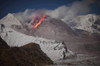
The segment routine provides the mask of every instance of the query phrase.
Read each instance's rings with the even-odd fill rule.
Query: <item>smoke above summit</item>
[[[92,0],[85,0],[81,1],[77,1],[72,3],[73,4],[69,6],[65,6],[65,5],[59,7],[54,10],[50,11],[48,11],[48,14],[53,17],[59,19],[61,19],[66,22],[67,20],[71,19],[76,16],[83,14],[87,14],[90,10],[90,8],[91,10],[90,5],[94,3],[94,1]]]
[[[65,22],[66,22],[71,19],[79,15],[88,14],[88,13],[91,9],[91,4],[94,4],[96,2],[93,0],[84,0],[80,1],[76,1],[69,5],[68,6],[64,5],[61,6],[53,10],[43,9],[36,10],[34,9],[27,9],[23,12],[16,13],[14,14],[19,20],[23,22],[27,22],[28,20],[32,19],[36,12],[36,11],[40,11],[38,12],[42,11],[43,12],[44,11],[46,15],[48,15],[52,17],[53,18],[60,19]]]

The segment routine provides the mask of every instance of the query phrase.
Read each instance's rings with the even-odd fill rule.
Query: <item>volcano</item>
[[[37,28],[33,30],[33,35],[36,36],[42,37],[50,39],[61,40],[64,38],[67,38],[65,39],[72,37],[72,36],[76,36],[76,33],[66,24],[60,20],[55,19],[50,17],[46,17],[43,21],[42,23],[41,21],[41,23]]]
[[[2,39],[6,41],[9,46],[13,47],[17,46],[20,47],[25,45],[26,44],[33,42],[39,45],[41,49],[52,61],[65,60],[69,58],[71,58],[76,62],[77,59],[81,53],[83,58],[85,54],[86,55],[89,55],[88,58],[85,57],[86,60],[85,60],[87,63],[87,59],[92,60],[94,60],[100,58],[100,34],[98,33],[95,34],[90,32],[91,31],[87,31],[80,29],[71,29],[74,27],[71,27],[69,23],[68,25],[62,21],[58,19],[55,19],[49,16],[45,15],[42,16],[38,18],[38,16],[34,19],[29,20],[26,22],[21,21],[13,14],[8,14],[7,16],[0,20],[0,35]],[[6,45],[2,45],[2,46],[4,49]],[[84,60],[79,58],[79,61]],[[81,25],[85,27],[82,23]],[[91,57],[92,55],[93,57],[92,59]],[[94,57],[95,57],[97,58],[94,59]],[[76,24],[78,25],[77,22]],[[35,28],[33,27],[36,26]],[[46,17],[43,17],[44,16]],[[80,24],[79,25],[80,27]],[[94,64],[94,61],[93,62]],[[74,59],[73,58],[74,57]]]

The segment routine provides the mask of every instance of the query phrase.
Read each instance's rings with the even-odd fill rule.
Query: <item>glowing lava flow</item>
[[[42,24],[40,23],[44,20],[45,16],[43,16],[40,20],[33,28],[33,29],[37,28],[39,24]]]

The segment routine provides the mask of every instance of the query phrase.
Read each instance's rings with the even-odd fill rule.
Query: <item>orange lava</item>
[[[33,29],[37,28],[41,23],[44,19],[45,17],[44,15],[36,25],[34,25]]]

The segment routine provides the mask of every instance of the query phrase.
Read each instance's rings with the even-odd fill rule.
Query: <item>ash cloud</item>
[[[29,10],[31,9],[27,9],[23,12],[14,13],[14,16],[19,20],[22,22],[26,22],[32,18],[31,15],[36,11],[33,9]]]
[[[68,19],[69,20],[75,17],[76,16],[84,14],[87,14],[90,10],[91,9],[90,5],[96,2],[93,0],[84,0],[82,1],[78,1],[71,3],[73,4],[69,6],[65,6],[65,5],[59,7],[54,10],[48,10],[47,13],[48,14],[52,17],[55,18],[63,20],[65,23]]]
[[[91,4],[94,4],[95,2],[95,0],[83,0],[81,1],[76,1],[74,2],[70,5],[69,6],[63,5],[53,10],[41,9],[38,11],[45,11],[45,14],[51,16],[53,18],[60,19],[65,22],[66,22],[71,19],[79,15],[88,14],[88,13],[91,9]],[[35,13],[36,13],[37,10],[28,9],[26,10],[24,11],[26,12],[22,12],[14,14],[20,21],[27,22],[27,21],[32,19],[33,18]]]

